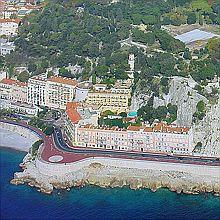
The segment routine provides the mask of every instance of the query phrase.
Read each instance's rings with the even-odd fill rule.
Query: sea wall
[[[88,166],[93,163],[99,163],[105,166],[108,166],[122,168],[138,169],[145,170],[151,170],[170,171],[185,172],[193,175],[197,175],[197,174],[220,178],[220,167],[218,166],[195,165],[191,164],[169,163],[165,162],[147,161],[129,159],[113,158],[97,157],[89,158],[78,161],[77,162],[62,164],[46,163],[38,159],[36,161],[36,166],[40,172],[44,175],[51,176],[57,175],[55,176],[62,176],[69,173],[78,171],[83,168]]]

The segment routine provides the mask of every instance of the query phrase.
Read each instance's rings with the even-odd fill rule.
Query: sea
[[[215,219],[220,219],[220,198],[214,196],[210,194],[192,195],[177,194],[166,189],[161,189],[154,193],[147,189],[137,190],[132,190],[128,188],[123,188],[105,189],[97,187],[89,186],[82,188],[73,188],[69,191],[59,190],[53,192],[51,196],[40,193],[34,188],[24,185],[15,186],[9,183],[13,177],[13,173],[20,170],[19,165],[26,153],[4,148],[0,148],[0,176],[1,192],[0,199],[1,205],[0,220],[9,219],[15,220],[16,219],[28,220],[35,219],[39,220],[46,219],[58,219],[62,220],[75,219],[86,219],[90,220],[107,219],[139,219],[173,219],[178,220],[185,219],[189,220],[202,219],[208,220]]]

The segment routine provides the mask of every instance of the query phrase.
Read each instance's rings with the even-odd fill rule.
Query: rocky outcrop
[[[148,100],[149,100],[150,96],[146,94],[141,93],[136,91],[132,97],[131,102],[131,108],[130,106],[131,111],[136,111],[144,105],[146,105]]]
[[[199,142],[201,142],[203,147],[201,153],[208,156],[220,157],[220,106],[220,99],[218,99],[218,103],[217,104],[210,107],[206,113],[206,116],[202,119],[204,120],[199,121],[198,124],[193,125],[194,141],[195,144]]]
[[[171,82],[169,92],[169,102],[173,104],[178,106],[177,117],[177,125],[180,126],[191,127],[192,123],[192,117],[196,110],[196,106],[199,101],[203,99],[204,103],[208,103],[208,102],[207,98],[206,98],[200,94],[195,90],[194,91],[194,87],[197,83],[193,83],[193,79],[191,79],[180,77],[174,77],[172,81]]]
[[[176,124],[179,126],[187,127],[191,127],[192,123],[193,114],[194,114],[196,110],[196,106],[199,101],[202,100],[206,103],[208,103],[208,102],[207,98],[206,98],[197,92],[194,88],[197,83],[192,79],[190,78],[177,77],[173,77],[173,78],[170,82],[170,86],[168,95],[164,95],[163,98],[154,97],[154,107],[156,108],[159,106],[168,105],[166,104],[170,103],[174,105],[177,105],[178,109],[177,114],[177,119]]]
[[[61,176],[46,176],[39,172],[34,163],[34,161],[26,163],[25,164],[23,172],[14,173],[14,179],[10,181],[13,184],[28,184],[29,186],[38,188],[38,191],[49,194],[55,189],[61,189],[70,190],[71,187],[82,187],[89,184],[99,186],[104,188],[109,187],[113,188],[116,187],[122,187],[127,186],[134,190],[144,188],[149,188],[154,192],[161,188],[167,188],[177,193],[196,194],[203,192],[211,192],[216,195],[220,195],[220,178],[207,176],[199,174],[195,176],[185,172],[155,170],[147,169],[149,170],[123,168],[108,166],[98,163],[92,163],[88,166],[74,172],[67,173]]]

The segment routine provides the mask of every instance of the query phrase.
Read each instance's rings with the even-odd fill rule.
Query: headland
[[[160,188],[167,188],[178,193],[197,194],[204,192],[210,192],[217,196],[220,196],[220,167],[218,162],[206,164],[204,163],[178,163],[174,160],[151,160],[147,158],[131,158],[122,155],[120,156],[102,155],[91,153],[84,154],[60,149],[53,136],[49,136],[43,135],[41,131],[26,125],[13,122],[14,126],[29,129],[30,132],[37,132],[38,136],[42,138],[44,142],[41,146],[36,157],[33,157],[29,152],[25,157],[21,166],[24,172],[16,172],[11,183],[16,184],[22,184],[26,183],[30,186],[34,186],[40,191],[49,194],[55,189],[65,189],[70,190],[71,187],[82,187],[88,184],[103,187],[122,187],[127,186],[133,189],[150,188],[153,192]],[[1,126],[12,122],[5,121],[1,121]]]

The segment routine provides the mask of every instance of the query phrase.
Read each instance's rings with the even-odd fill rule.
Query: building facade
[[[0,99],[0,108],[3,109],[11,110],[17,113],[22,114],[33,116],[37,116],[37,113],[42,110],[39,107],[27,104],[28,103],[14,102],[10,101],[12,100],[6,100]]]
[[[10,100],[16,102],[28,103],[27,102],[27,84],[19,81],[5,78],[0,83],[0,95],[1,99]]]
[[[192,154],[194,148],[193,143],[193,137],[191,129],[183,127],[169,126],[163,123],[159,123],[153,127],[141,126],[130,126],[126,129],[122,129],[117,127],[99,127],[98,125],[90,124],[80,124],[81,119],[80,115],[76,109],[70,117],[67,113],[67,120],[66,127],[67,133],[73,145],[74,146],[86,148],[96,148],[100,149],[135,152],[150,152],[154,153],[177,154],[183,154],[188,155]]]
[[[45,106],[50,108],[61,109],[66,109],[66,106],[67,102],[73,101],[75,93],[75,88],[77,83],[76,80],[66,78],[62,77],[57,77],[53,76],[49,78],[47,78],[46,74],[41,74],[43,75],[31,77],[28,81],[28,103],[35,105],[41,106]]]
[[[77,81],[76,80],[60,77],[55,77],[55,76],[48,79],[46,85],[45,105],[50,108],[62,109],[65,110],[66,108],[66,104],[69,102],[73,101],[75,94],[75,90],[77,83]]]
[[[40,106],[46,106],[46,100],[45,96],[46,94],[46,87],[47,77],[43,75],[39,76],[36,76],[29,78],[28,83],[28,97],[27,99],[29,104]]]
[[[129,108],[129,99],[131,98],[131,94],[130,87],[128,86],[116,85],[110,89],[107,89],[106,85],[102,84],[96,84],[98,85],[94,85],[93,89],[89,91],[87,97],[84,101],[89,105],[94,105],[99,106],[99,109],[103,112],[107,110],[110,110],[116,113],[124,112],[128,112]]]
[[[17,34],[17,31],[21,20],[19,19],[0,19],[0,36],[3,35],[9,36],[13,36]]]
[[[14,43],[10,42],[6,42],[8,43],[0,43],[0,55],[3,56],[4,56],[11,53],[11,52],[15,50],[15,46]]]

